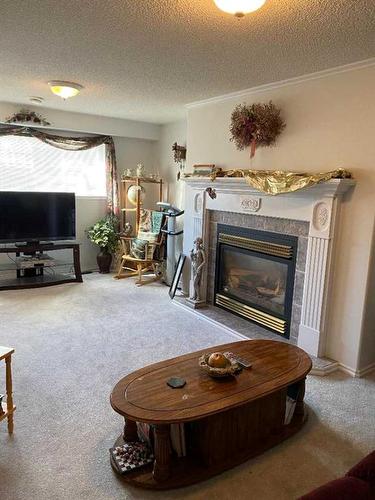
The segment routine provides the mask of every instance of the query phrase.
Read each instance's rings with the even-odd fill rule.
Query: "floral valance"
[[[89,136],[69,137],[46,133],[38,129],[28,127],[9,125],[0,125],[0,136],[9,135],[29,136],[34,137],[49,145],[60,149],[72,151],[78,151],[87,150],[105,144],[106,148],[106,169],[107,191],[107,204],[109,213],[118,214],[119,206],[118,201],[117,170],[116,159],[114,142],[112,137],[101,135]]]

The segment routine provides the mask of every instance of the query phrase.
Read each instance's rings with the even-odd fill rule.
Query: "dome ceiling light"
[[[76,83],[64,81],[53,81],[47,82],[52,92],[65,100],[66,99],[78,95],[80,91],[84,88],[82,85]]]
[[[233,15],[240,19],[249,13],[257,10],[265,4],[266,0],[213,0],[218,8],[225,12]]]
[[[32,96],[30,97],[29,98],[30,102],[32,102],[34,104],[40,104],[45,100],[41,97],[37,96]]]

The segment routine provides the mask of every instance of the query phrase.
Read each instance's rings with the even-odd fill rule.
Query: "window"
[[[17,191],[75,192],[76,196],[106,196],[105,149],[105,145],[100,146],[83,151],[67,151],[53,147],[33,137],[13,136],[1,136],[0,141],[0,190]]]

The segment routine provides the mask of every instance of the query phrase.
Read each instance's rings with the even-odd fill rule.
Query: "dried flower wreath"
[[[46,126],[52,125],[41,115],[33,111],[24,108],[19,111],[15,113],[11,116],[6,118],[5,122],[8,123],[34,124]]]
[[[231,124],[230,131],[232,136],[230,140],[235,142],[237,149],[242,150],[250,146],[250,157],[253,158],[257,146],[262,147],[269,146],[275,143],[278,136],[282,131],[286,125],[280,115],[281,111],[271,101],[267,104],[257,103],[251,105],[241,104],[234,109],[231,116]]]

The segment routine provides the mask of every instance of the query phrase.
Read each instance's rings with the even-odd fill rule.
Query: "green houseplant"
[[[117,217],[113,215],[108,215],[98,221],[91,227],[87,231],[87,235],[89,239],[100,247],[100,251],[97,257],[97,261],[100,273],[109,273],[112,261],[112,255],[117,251],[119,239],[118,233],[119,221]]]

